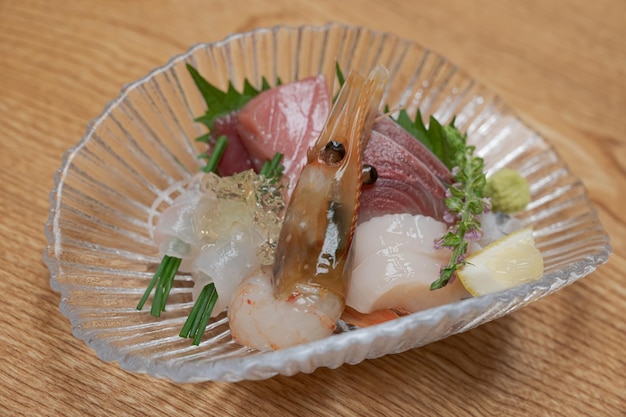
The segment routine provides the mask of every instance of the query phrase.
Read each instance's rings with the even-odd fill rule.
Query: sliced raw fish
[[[330,106],[330,97],[325,77],[317,76],[286,84],[261,93],[245,105],[234,118],[227,119],[220,126],[225,134],[240,138],[240,143],[234,142],[233,147],[240,146],[240,161],[224,160],[219,169],[226,166],[235,171],[235,163],[250,164],[258,171],[266,160],[271,159],[277,151],[283,153],[284,174],[292,189],[295,184],[306,161],[308,150],[321,131],[326,121]],[[451,173],[432,152],[389,117],[380,117],[374,125],[373,132],[365,149],[364,162],[374,166],[378,173],[378,180],[374,185],[364,187],[360,201],[359,222],[387,213],[397,213],[424,214],[442,221],[445,210],[445,182],[451,182]],[[289,198],[289,190],[284,197]]]
[[[259,94],[244,106],[238,113],[238,129],[242,142],[250,154],[252,163],[258,172],[265,161],[272,158],[277,151],[284,155],[282,164],[285,168],[283,172],[289,180],[291,187],[295,186],[298,177],[306,161],[307,151],[319,135],[326,121],[330,108],[330,96],[325,77],[319,76],[306,78],[296,82],[285,84]]]
[[[399,145],[418,158],[426,166],[431,170],[436,177],[446,182],[450,182],[452,179],[451,173],[438,157],[424,145],[393,120],[388,117],[378,119],[373,128],[377,132],[392,139]]]
[[[449,262],[450,254],[449,249],[435,249],[434,242],[446,232],[446,225],[430,217],[406,214],[392,214],[377,217],[359,225],[356,230],[353,245],[354,265],[348,284],[346,304],[362,313],[370,313],[377,310],[393,308],[414,312],[470,297],[459,280],[455,280],[442,289],[431,291],[429,285],[439,277],[439,267]]]
[[[228,144],[217,168],[217,173],[221,176],[230,176],[253,168],[250,154],[244,145],[238,131],[238,123],[237,112],[233,112],[215,119],[213,130],[210,136],[210,143],[211,149],[218,137],[223,135],[227,136]]]
[[[377,131],[373,131],[364,153],[364,163],[374,166],[378,174],[378,179],[374,184],[363,187],[360,203],[359,219],[361,223],[379,215],[401,213],[422,214],[442,221],[445,210],[445,187],[437,174],[422,161],[423,153],[417,155],[403,145],[404,139],[396,142],[396,138],[402,136],[403,129],[399,126],[394,129],[387,127],[385,122],[386,135]],[[419,142],[413,138],[411,143]]]

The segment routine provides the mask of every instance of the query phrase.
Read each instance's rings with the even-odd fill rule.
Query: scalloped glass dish
[[[581,181],[571,174],[557,154],[538,134],[522,123],[500,99],[442,56],[415,43],[390,34],[337,24],[318,27],[277,27],[233,35],[220,42],[196,45],[136,82],[126,85],[118,98],[108,104],[101,115],[89,124],[85,135],[77,145],[66,152],[50,195],[51,208],[45,231],[49,243],[43,257],[51,272],[51,287],[61,294],[60,310],[70,319],[75,336],[85,341],[104,361],[117,361],[122,368],[182,382],[253,380],[312,371],[319,367],[333,368],[422,346],[493,320],[554,292],[584,276],[609,259],[609,239],[589,201]],[[184,65],[189,62],[214,84],[225,88],[231,80],[239,90],[246,78],[259,87],[262,79],[289,81],[321,73],[333,81],[335,62],[347,73],[351,68],[366,72],[377,63],[387,67],[392,77],[384,100],[392,109],[402,105],[413,115],[418,106],[426,116],[432,114],[445,123],[455,115],[457,127],[466,132],[491,171],[507,166],[518,169],[529,181],[533,200],[520,217],[525,225],[533,225],[536,242],[545,260],[545,275],[539,280],[513,289],[438,307],[365,329],[340,332],[323,340],[275,352],[260,353],[237,345],[230,337],[227,318],[223,315],[211,322],[199,347],[177,336],[192,306],[190,277],[177,276],[166,311],[159,319],[135,308],[160,259],[150,236],[154,206],[161,211],[171,201],[169,193],[198,170],[201,147],[193,139],[205,132],[193,119],[204,112],[204,103]]]

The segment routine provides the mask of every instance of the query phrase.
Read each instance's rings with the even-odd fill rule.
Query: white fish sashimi
[[[430,217],[421,215],[399,214],[391,214],[373,218],[357,227],[354,239],[354,265],[348,284],[346,304],[362,313],[370,313],[377,310],[389,308],[397,308],[413,312],[460,300],[470,296],[459,281],[455,280],[442,289],[431,291],[430,284],[438,278],[440,265],[446,265],[450,257],[450,251],[446,249],[435,249],[434,242],[446,232],[446,225]]]

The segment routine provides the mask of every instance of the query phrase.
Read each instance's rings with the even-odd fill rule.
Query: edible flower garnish
[[[435,243],[436,248],[447,247],[453,251],[449,263],[441,268],[439,278],[431,284],[431,290],[439,289],[447,285],[453,277],[457,269],[465,264],[469,241],[481,239],[481,224],[477,216],[491,209],[490,198],[484,198],[483,190],[486,184],[483,159],[474,155],[475,147],[467,144],[467,137],[454,126],[454,119],[447,125],[442,125],[434,116],[430,116],[428,126],[424,124],[422,114],[418,108],[414,118],[410,117],[406,109],[400,109],[397,116],[394,120],[404,129],[427,147],[446,167],[452,171],[453,183],[448,185],[445,202],[447,210],[444,220],[451,225],[446,234]],[[335,68],[337,81],[341,87],[344,81],[344,76],[337,62]],[[390,111],[386,107],[385,114]]]

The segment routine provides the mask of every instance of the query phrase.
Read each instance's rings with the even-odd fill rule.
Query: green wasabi
[[[530,191],[528,183],[525,178],[520,175],[518,171],[505,168],[495,173],[487,179],[487,183],[483,191],[483,196],[491,198],[492,210],[496,212],[500,212],[509,214],[523,210],[530,201]]]

